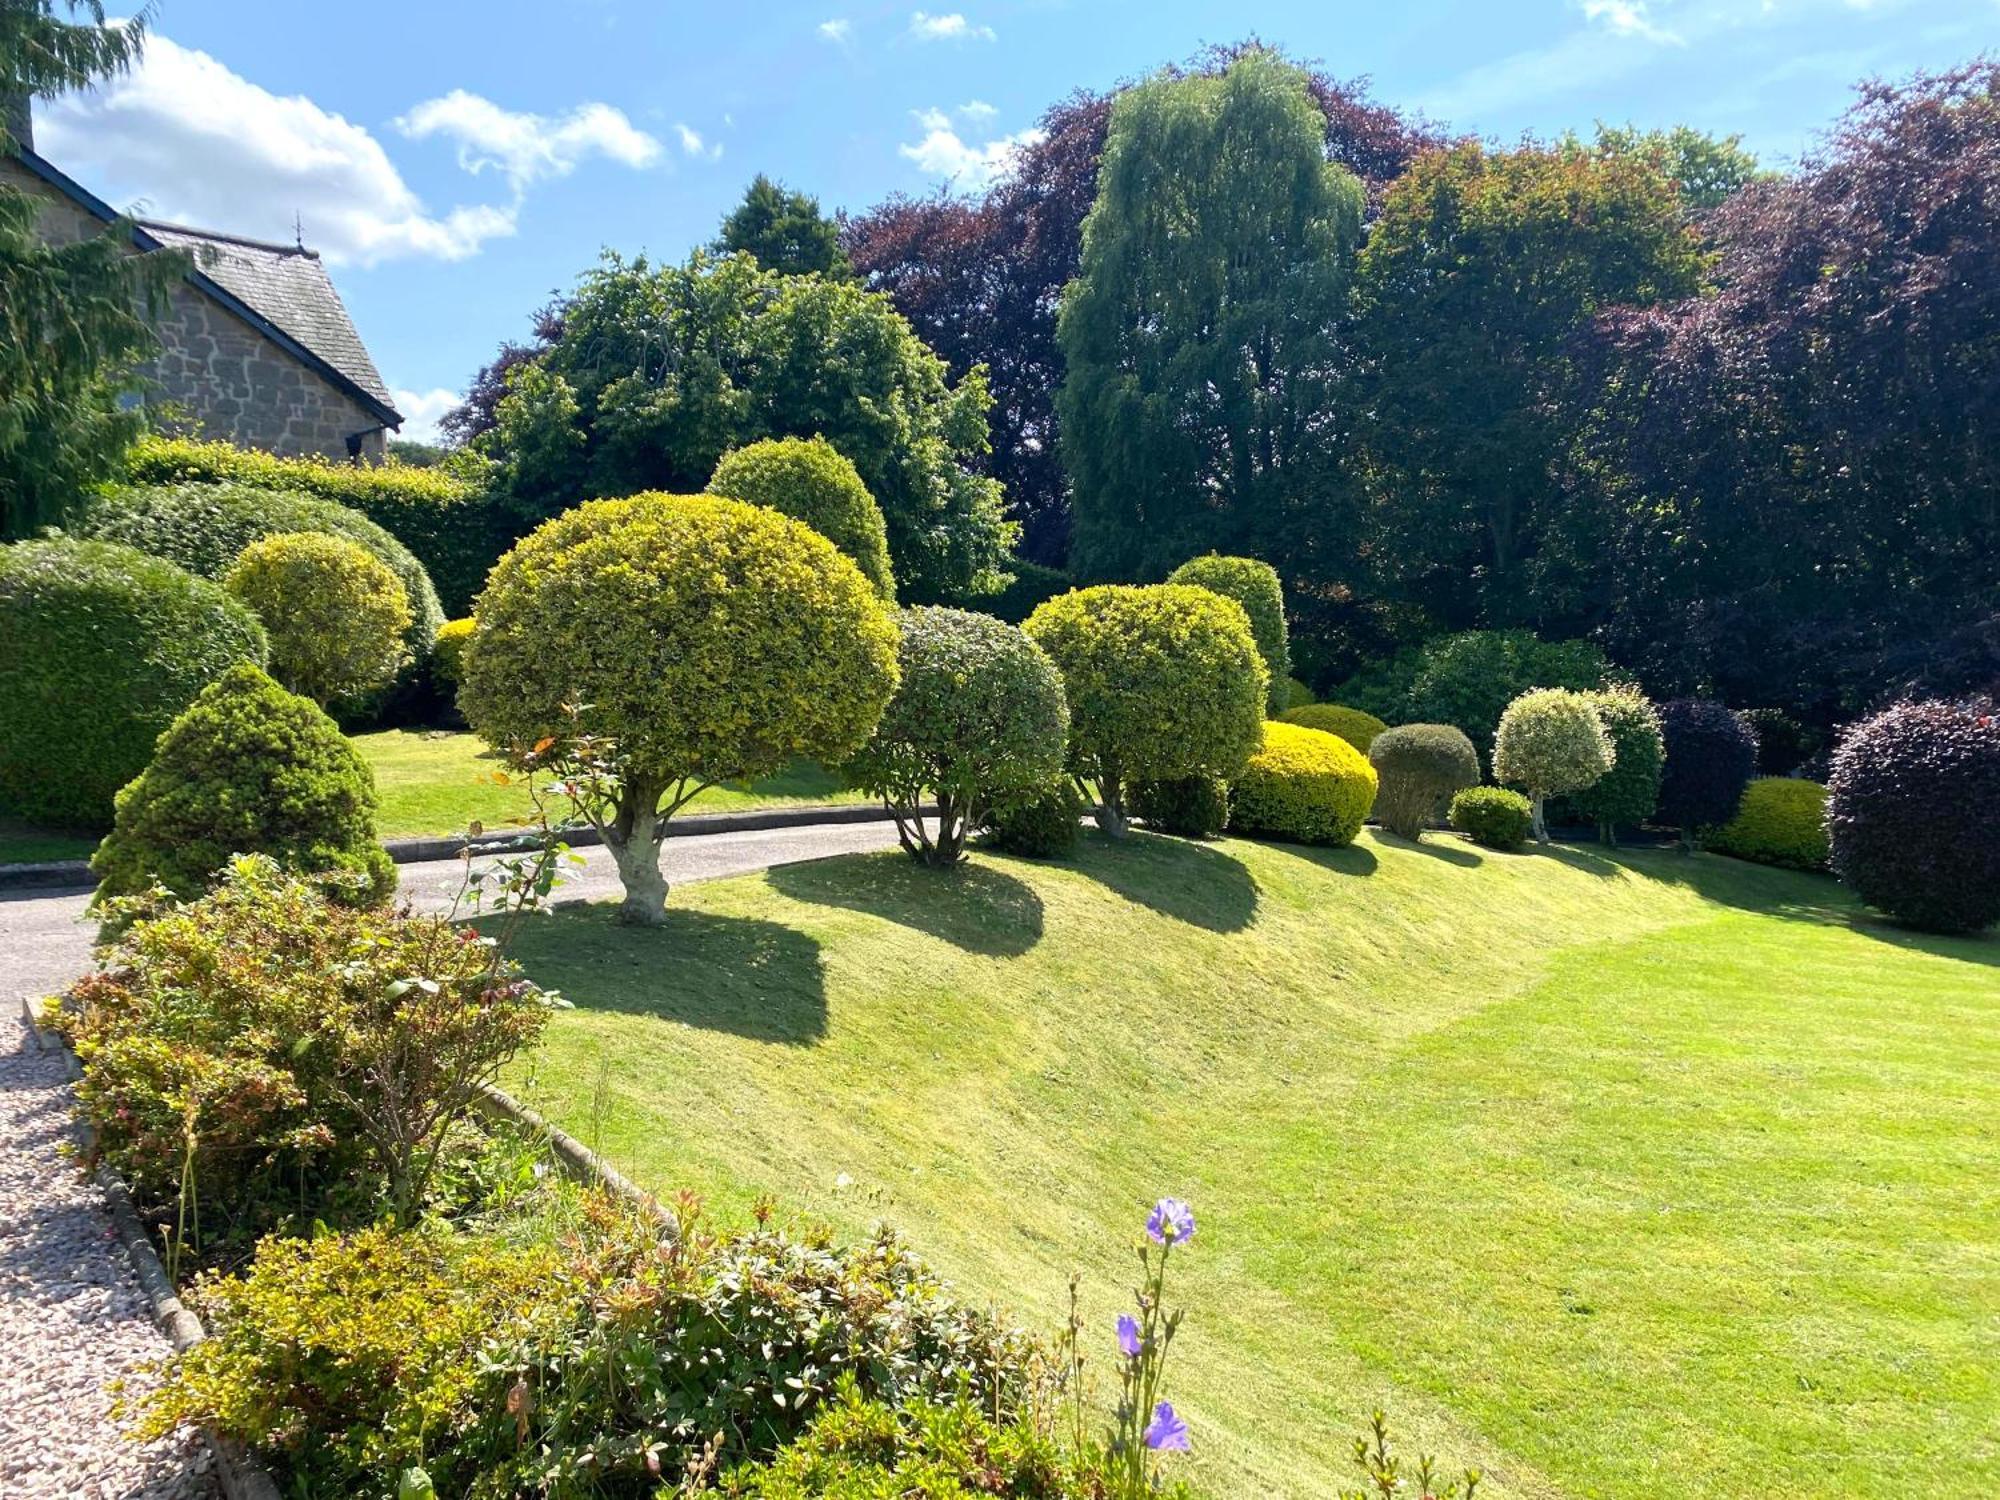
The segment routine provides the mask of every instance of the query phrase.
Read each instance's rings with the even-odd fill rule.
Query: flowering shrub
[[[1125,791],[1131,782],[1209,774],[1232,780],[1258,745],[1268,679],[1242,606],[1205,589],[1180,584],[1140,587],[1113,585],[1079,590],[1048,601],[1035,610],[1023,628],[1052,657],[1064,681],[1071,719],[1069,762],[1073,773],[1098,791],[1100,824],[1110,836],[1122,836],[1126,827]]]
[[[881,795],[895,817],[902,847],[921,861],[944,866],[960,860],[966,831],[978,807],[1010,804],[1034,793],[1062,773],[1069,716],[1060,677],[1044,652],[1020,630],[986,615],[936,607],[918,607],[900,613],[899,684],[870,740],[844,769],[853,784]],[[938,809],[929,827],[921,806],[934,798]]]
[[[854,561],[885,602],[894,602],[896,593],[883,514],[854,465],[824,438],[792,438],[761,440],[725,453],[706,488],[710,494],[771,508],[809,525]]]
[[[1241,604],[1248,618],[1253,637],[1268,674],[1268,709],[1273,716],[1289,707],[1290,655],[1283,589],[1277,571],[1267,563],[1249,558],[1210,554],[1184,563],[1168,576],[1167,583],[1203,587]]]
[[[1614,687],[1586,695],[1610,737],[1615,755],[1611,768],[1595,782],[1575,793],[1573,800],[1578,811],[1597,825],[1601,841],[1615,845],[1619,825],[1635,825],[1649,817],[1657,806],[1665,758],[1665,746],[1658,711],[1644,694],[1631,687]]]
[[[1039,789],[1009,806],[986,809],[981,818],[995,849],[1008,853],[1039,859],[1061,859],[1072,853],[1078,840],[1079,821],[1087,809],[1083,798],[1067,778]]]
[[[1449,825],[1482,846],[1503,851],[1519,850],[1526,842],[1533,828],[1532,806],[1527,798],[1516,792],[1501,787],[1479,786],[1460,791],[1452,800],[1448,813]]]
[[[206,688],[160,738],[153,762],[117,796],[114,828],[92,857],[91,869],[99,878],[98,900],[141,893],[157,883],[184,898],[197,896],[236,854],[265,854],[321,885],[334,900],[367,906],[384,900],[396,889],[395,867],[375,835],[375,783],[366,762],[319,707],[282,689],[257,667],[243,663]]]
[[[1750,861],[1804,870],[1824,869],[1828,861],[1830,846],[1826,823],[1827,788],[1815,782],[1791,777],[1765,777],[1752,780],[1747,786],[1735,817],[1709,835],[1706,844],[1714,851]]]
[[[270,671],[289,689],[322,704],[387,686],[407,659],[401,642],[411,618],[408,596],[394,573],[354,542],[319,532],[277,534],[246,545],[224,578],[224,587],[262,620],[270,640]]]
[[[1662,706],[1660,716],[1666,759],[1661,782],[1659,816],[1681,830],[1683,847],[1692,851],[1704,829],[1721,826],[1733,818],[1755,766],[1757,741],[1738,715],[1713,700],[1681,699]]]
[[[1476,752],[1464,733],[1452,726],[1417,724],[1389,729],[1375,737],[1367,754],[1380,782],[1373,811],[1381,825],[1401,837],[1417,841],[1453,793],[1479,784],[1481,772]]]
[[[1264,743],[1232,784],[1232,824],[1237,830],[1310,844],[1344,845],[1352,842],[1370,811],[1377,791],[1377,774],[1364,756],[1347,742],[1334,735],[1274,720],[1264,725]]]
[[[1949,933],[1977,932],[2000,920],[2000,846],[1985,827],[1989,810],[2000,804],[2000,711],[1986,701],[1963,704],[1929,701],[1897,704],[1846,732],[1835,753],[1826,809],[1833,870],[1862,900],[1913,926]]]
[[[1228,785],[1218,777],[1200,775],[1163,781],[1143,781],[1132,784],[1130,804],[1134,814],[1154,830],[1187,838],[1210,838],[1220,835],[1228,826],[1230,806]]]
[[[1362,710],[1339,704],[1323,703],[1310,703],[1289,709],[1279,716],[1284,722],[1337,735],[1364,754],[1369,752],[1376,737],[1389,727],[1379,718]]]
[[[1501,718],[1494,742],[1493,769],[1496,780],[1522,787],[1530,796],[1533,833],[1537,840],[1546,844],[1545,801],[1549,795],[1580,791],[1596,783],[1615,763],[1615,746],[1590,699],[1578,692],[1554,688],[1529,691],[1510,703]]]

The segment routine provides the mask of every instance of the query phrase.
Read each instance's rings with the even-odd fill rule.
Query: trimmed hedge
[[[1231,784],[1233,828],[1239,833],[1258,834],[1307,844],[1346,845],[1354,840],[1374,803],[1377,787],[1377,773],[1359,751],[1337,735],[1272,720],[1264,725],[1264,743]]]
[[[1532,806],[1527,798],[1506,788],[1491,786],[1477,786],[1463,790],[1452,799],[1448,814],[1449,824],[1481,846],[1501,851],[1516,851],[1524,846],[1532,830]]]
[[[1448,799],[1460,790],[1478,785],[1482,776],[1478,757],[1469,739],[1454,726],[1418,724],[1391,728],[1376,736],[1367,754],[1379,778],[1374,814],[1382,826],[1401,837],[1416,841],[1436,818]]]
[[[1291,676],[1286,679],[1286,701],[1285,706],[1288,710],[1311,706],[1320,701],[1310,686],[1295,676]]]
[[[1786,777],[1760,777],[1747,784],[1735,818],[1708,835],[1707,848],[1744,860],[1802,870],[1822,870],[1828,862],[1830,845],[1826,824],[1827,788],[1813,781]]]
[[[1158,781],[1134,782],[1130,793],[1133,814],[1156,831],[1187,838],[1214,838],[1227,830],[1230,812],[1229,787],[1220,777],[1198,776]]]
[[[723,454],[706,489],[711,494],[773,509],[811,526],[857,564],[885,602],[895,602],[896,592],[882,511],[851,461],[822,437],[761,440]]]
[[[271,672],[290,689],[321,705],[387,687],[408,659],[401,645],[412,616],[407,594],[397,576],[356,542],[319,532],[281,533],[254,541],[242,550],[223,581],[226,589],[253,611],[264,624],[269,638]]]
[[[1006,807],[986,809],[982,821],[992,847],[1003,852],[1037,859],[1061,859],[1074,852],[1079,832],[1079,821],[1088,808],[1072,782],[1066,777]]]
[[[1663,821],[1681,830],[1683,845],[1693,849],[1703,830],[1719,827],[1733,819],[1755,767],[1757,748],[1755,736],[1736,713],[1714,700],[1680,699],[1662,706],[1660,716],[1666,759],[1660,788],[1659,815]]]
[[[1665,745],[1658,711],[1646,696],[1634,688],[1621,686],[1586,695],[1609,735],[1616,755],[1612,767],[1598,781],[1574,794],[1572,801],[1579,814],[1597,825],[1602,841],[1615,844],[1617,827],[1637,825],[1651,815],[1658,804],[1665,759]]]
[[[1369,751],[1375,738],[1390,727],[1372,714],[1345,705],[1330,703],[1314,703],[1288,710],[1278,717],[1285,722],[1338,735],[1364,754]]]
[[[143,892],[157,882],[185,899],[199,895],[237,854],[267,854],[289,869],[316,878],[331,897],[346,904],[371,905],[388,898],[396,888],[395,866],[376,838],[373,772],[328,716],[308,700],[287,692],[256,666],[236,665],[204,690],[161,736],[152,763],[117,795],[115,826],[91,859],[101,898]]]
[[[159,736],[203,689],[239,663],[263,664],[269,651],[265,632],[254,616],[217,584],[125,545],[59,538],[0,547],[0,750],[0,813],[54,825],[101,829],[112,823],[116,793],[146,767]]]
[[[1283,590],[1278,574],[1269,564],[1250,558],[1210,554],[1187,561],[1170,574],[1166,582],[1207,588],[1242,605],[1249,619],[1252,634],[1269,675],[1268,711],[1273,717],[1289,707],[1290,652]]]
[[[390,462],[379,466],[335,464],[322,459],[284,458],[218,441],[146,437],[127,454],[127,475],[134,484],[160,485],[236,483],[260,489],[301,492],[343,504],[378,524],[410,550],[427,571],[444,610],[453,616],[467,614],[492,565],[521,533],[521,523],[490,498],[481,460],[455,453],[444,465],[419,467]]]
[[[2000,800],[2000,713],[1991,702],[1954,703],[1927,701],[1897,704],[1848,731],[1834,754],[1826,811],[1832,869],[1865,902],[1912,926],[1947,933],[1976,933],[2000,920],[2000,840],[1993,839],[1988,819]]]

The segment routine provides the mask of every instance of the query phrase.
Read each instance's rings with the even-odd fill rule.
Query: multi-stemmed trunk
[[[933,836],[926,824],[923,808],[919,802],[884,797],[885,806],[894,818],[902,848],[921,863],[936,866],[951,866],[964,858],[964,846],[971,815],[971,799],[962,794],[941,790],[937,795],[936,831]]]

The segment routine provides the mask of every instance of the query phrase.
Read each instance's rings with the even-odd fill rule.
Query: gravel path
[[[0,892],[0,1160],[0,1495],[7,1500],[176,1500],[217,1494],[205,1446],[192,1436],[143,1449],[116,1434],[105,1384],[170,1351],[114,1238],[98,1191],[60,1151],[70,1137],[71,1098],[60,1053],[41,1053],[20,1014],[21,999],[57,992],[88,970],[94,925],[80,921],[89,893]],[[673,883],[747,873],[776,864],[895,846],[894,824],[872,823],[706,835],[669,841],[662,863]],[[453,860],[401,866],[402,890],[422,909],[442,909],[459,887],[463,865]],[[619,889],[607,853],[591,848],[585,866],[557,899],[605,899]]]

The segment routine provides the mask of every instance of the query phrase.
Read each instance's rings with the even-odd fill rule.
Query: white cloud
[[[990,26],[973,24],[961,12],[935,15],[919,10],[912,13],[908,34],[917,40],[927,42],[944,41],[955,42],[996,40],[996,34]]]
[[[685,123],[677,123],[675,127],[682,149],[687,156],[716,161],[723,155],[723,147],[720,142],[709,143],[696,131]]]
[[[457,88],[446,95],[419,103],[393,123],[405,137],[420,140],[440,136],[456,142],[460,167],[474,174],[497,168],[517,196],[537,180],[568,175],[585,158],[601,156],[637,170],[652,166],[663,157],[660,141],[635,127],[622,111],[600,102],[585,103],[557,118],[508,110],[479,95]]]
[[[899,153],[927,174],[943,179],[954,187],[970,191],[982,190],[1012,171],[1020,151],[1045,139],[1046,132],[1034,127],[982,143],[967,141],[954,126],[951,115],[935,107],[912,112],[924,135],[918,142],[899,146]],[[979,119],[990,118],[991,110],[982,115],[970,111],[969,107],[957,113]]]
[[[1681,44],[1681,38],[1654,22],[1649,14],[1648,0],[1581,0],[1581,10],[1587,22],[1600,24],[1613,35],[1642,37],[1651,41],[1668,44]]]
[[[442,439],[438,424],[445,414],[463,402],[462,394],[441,387],[422,392],[398,388],[392,391],[392,403],[405,419],[397,437],[420,442],[435,443]]]
[[[996,117],[998,112],[994,106],[981,100],[972,100],[959,107],[957,112],[961,117],[970,121],[987,122]]]
[[[851,20],[844,18],[834,18],[820,23],[817,28],[817,32],[824,40],[843,45],[851,40],[853,27]]]
[[[55,164],[108,192],[135,195],[144,214],[285,242],[292,238],[295,216],[308,242],[332,261],[366,265],[410,255],[456,261],[476,253],[487,239],[514,234],[518,206],[472,205],[434,215],[409,187],[371,132],[303,96],[281,97],[251,83],[209,55],[154,34],[140,66],[94,90],[69,94],[50,102],[38,115],[38,143]]]

